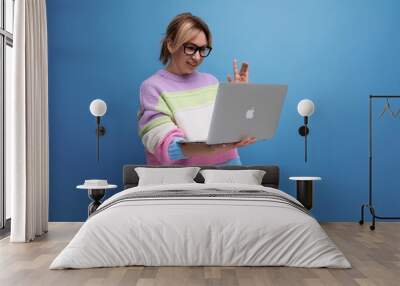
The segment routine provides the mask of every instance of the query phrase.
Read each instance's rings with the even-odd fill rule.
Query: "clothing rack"
[[[400,219],[400,217],[396,217],[378,216],[373,206],[372,193],[373,188],[372,183],[373,173],[372,158],[373,160],[372,154],[373,154],[372,150],[373,126],[372,115],[373,99],[399,99],[400,95],[370,95],[369,98],[369,199],[368,204],[363,204],[361,207],[361,219],[358,224],[362,225],[364,222],[364,208],[368,208],[372,217],[372,224],[370,227],[371,230],[375,230],[375,223],[376,219],[385,220],[393,220]],[[385,109],[386,111],[386,104]]]

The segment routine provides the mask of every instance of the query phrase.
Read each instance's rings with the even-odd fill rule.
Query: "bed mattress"
[[[277,266],[351,268],[350,264],[343,254],[330,239],[320,225],[298,201],[291,196],[277,189],[254,185],[222,184],[194,184],[185,184],[139,186],[125,190],[107,199],[84,224],[72,240],[50,265],[50,269],[108,267],[136,265],[155,266]]]

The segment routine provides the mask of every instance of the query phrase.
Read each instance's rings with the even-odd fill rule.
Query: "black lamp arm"
[[[304,153],[305,151],[305,162],[307,162],[307,136],[309,133],[309,129],[307,125],[308,125],[308,116],[304,116],[304,125],[300,126],[299,130],[298,128],[298,133],[305,138]]]
[[[96,116],[96,122],[97,124],[96,133],[98,136],[102,136],[105,135],[106,131],[105,127],[100,125],[101,118],[100,116]]]
[[[99,163],[100,151],[99,137],[105,135],[106,130],[105,127],[100,125],[101,118],[100,116],[96,116],[96,122],[97,126],[96,130],[97,148],[97,160]]]
[[[309,134],[309,128],[307,127],[308,123],[308,118],[306,115],[304,118],[304,125],[300,126],[299,130],[298,128],[298,133],[302,136],[304,137],[305,136]]]

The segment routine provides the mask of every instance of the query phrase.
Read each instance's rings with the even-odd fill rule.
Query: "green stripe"
[[[171,119],[167,116],[162,116],[152,120],[147,124],[140,130],[139,135],[141,137],[149,131],[154,128],[160,125],[171,122]]]
[[[162,97],[161,95],[157,104],[155,107],[157,112],[163,113],[172,118],[172,112],[170,108],[167,103],[166,103]]]
[[[206,105],[214,103],[218,89],[218,85],[213,85],[209,86],[195,89],[177,92],[165,92],[161,93],[161,97],[165,100],[164,101],[168,106],[170,110],[174,113],[188,108],[192,108]]]

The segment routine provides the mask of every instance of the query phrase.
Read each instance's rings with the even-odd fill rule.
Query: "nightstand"
[[[108,184],[107,180],[99,180],[95,179],[97,180],[85,180],[84,184],[83,185],[79,185],[75,188],[80,189],[87,189],[89,198],[93,199],[92,200],[88,207],[88,216],[90,216],[101,204],[101,200],[104,196],[107,189],[113,189],[117,187],[117,185],[114,185]]]
[[[297,185],[297,200],[301,202],[308,210],[311,210],[313,206],[313,182],[319,180],[321,180],[321,177],[309,177],[303,176],[305,177],[289,177],[290,180],[292,180],[296,181]]]

